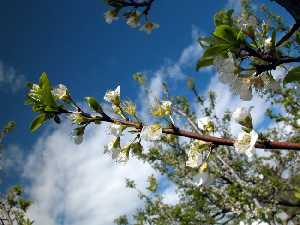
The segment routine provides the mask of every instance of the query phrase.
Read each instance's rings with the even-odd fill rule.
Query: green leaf
[[[213,64],[214,60],[214,59],[213,57],[203,58],[204,57],[200,58],[198,62],[197,61],[196,70],[198,70],[202,68],[207,67]]]
[[[271,51],[274,53],[276,49],[276,30],[273,30],[272,34],[271,45]]]
[[[90,108],[91,108],[95,111],[101,114],[103,113],[102,107],[100,105],[94,97],[87,97],[85,98]]]
[[[51,90],[51,85],[46,73],[44,71],[40,77],[39,84],[39,85],[41,89],[42,93],[42,99],[41,99],[43,103],[44,104],[48,106],[56,106],[56,103],[52,95]]]
[[[30,128],[31,132],[33,132],[37,130],[47,119],[46,114],[41,114],[39,115],[33,120],[31,125]]]
[[[227,51],[229,48],[230,50],[230,45],[228,44],[221,44],[217,45],[207,48],[204,53],[202,57],[205,58],[214,57],[212,56],[220,55]]]
[[[283,81],[284,84],[294,82],[300,82],[300,66],[298,67],[294,67],[296,68],[291,69],[285,77]]]
[[[237,33],[239,33],[235,29],[228,25],[220,25],[218,26],[217,26],[213,34],[217,37],[220,38],[225,41],[229,44],[234,45],[240,42],[238,41],[237,37]]]
[[[228,25],[232,25],[233,23],[232,15],[234,11],[235,10],[229,9],[231,10],[222,10],[218,12],[214,15],[214,20],[215,26],[224,25],[224,24]]]

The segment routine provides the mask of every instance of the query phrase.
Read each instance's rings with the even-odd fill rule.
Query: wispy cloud
[[[108,140],[104,126],[91,130],[82,145],[75,146],[68,134],[70,127],[65,126],[39,139],[29,160],[25,172],[25,176],[31,180],[32,184],[29,194],[34,203],[29,212],[30,216],[34,219],[36,224],[53,225],[59,224],[78,225],[106,225],[113,224],[113,219],[122,214],[132,213],[137,207],[141,206],[141,202],[138,198],[136,192],[125,187],[125,177],[135,180],[139,188],[145,190],[147,176],[155,172],[149,165],[134,159],[130,160],[127,164],[117,164],[113,162],[109,155],[103,155],[104,147]]]
[[[185,79],[186,77],[185,71],[195,67],[197,61],[200,57],[203,51],[202,47],[200,45],[197,40],[200,35],[199,29],[195,26],[192,26],[192,43],[182,50],[180,57],[176,61],[168,60],[168,62],[160,67],[159,69],[151,73],[151,78],[149,86],[150,92],[149,99],[150,103],[154,103],[155,99],[159,99],[163,89],[163,81],[170,79],[174,81]]]
[[[19,74],[14,67],[5,65],[1,60],[0,63],[0,89],[7,90],[14,92],[18,91],[19,90],[25,86],[25,84],[26,80],[24,75],[23,74]]]

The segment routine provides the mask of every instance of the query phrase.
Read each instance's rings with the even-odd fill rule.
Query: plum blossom
[[[234,143],[235,150],[239,153],[243,153],[247,155],[248,158],[252,158],[255,150],[255,144],[258,138],[258,134],[253,130],[249,133],[244,131],[240,132],[237,139]]]
[[[154,29],[158,29],[160,26],[159,24],[151,22],[152,21],[147,21],[140,29],[140,31],[143,31],[147,33],[147,34],[151,34],[151,33]]]
[[[118,87],[114,90],[111,90],[107,91],[104,97],[104,100],[113,104],[113,105],[117,105],[117,107],[120,103],[120,86],[116,86]]]
[[[109,132],[108,133],[116,137],[120,136],[122,134],[123,128],[121,125],[115,124],[111,124],[109,128]]]
[[[66,86],[62,84],[59,84],[56,88],[51,91],[52,95],[56,97],[57,99],[64,100],[68,100],[70,97],[69,92]]]
[[[161,128],[160,124],[151,124],[153,125],[144,126],[141,132],[141,138],[147,141],[156,141],[161,139],[162,135],[162,126]]]
[[[117,11],[115,10],[110,10],[104,13],[105,22],[109,24],[111,24],[114,20],[118,20],[117,13]]]
[[[203,156],[202,156],[201,152],[207,148],[208,144],[209,143],[199,140],[194,140],[190,145],[190,147],[187,153],[188,159],[186,162],[186,166],[189,167],[194,168],[198,168],[202,163]]]
[[[200,129],[207,132],[213,132],[214,130],[214,124],[211,118],[207,116],[207,117],[200,118],[197,120],[197,124]]]
[[[128,17],[126,22],[128,26],[130,26],[132,28],[137,28],[140,24],[139,20],[140,18],[141,13],[137,11],[132,13],[128,16]]]
[[[209,183],[210,177],[208,170],[209,169],[208,167],[208,163],[206,162],[204,162],[199,169],[199,173],[197,175],[193,177],[193,183],[197,186],[201,186]]]
[[[252,128],[252,118],[250,112],[250,110],[244,107],[239,107],[233,112],[232,117],[235,121],[243,126],[247,127],[248,128]]]
[[[269,37],[268,38],[264,40],[264,49],[268,51],[271,49],[272,43],[272,39],[273,38]]]

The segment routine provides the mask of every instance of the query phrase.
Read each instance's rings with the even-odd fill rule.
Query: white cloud
[[[150,81],[149,87],[150,91],[149,99],[150,103],[154,103],[155,99],[160,99],[163,89],[163,81],[168,80],[166,79],[171,79],[175,81],[184,79],[186,77],[184,72],[186,69],[195,68],[196,62],[200,57],[203,51],[202,47],[200,45],[196,39],[200,36],[198,28],[196,26],[192,26],[192,42],[190,45],[183,49],[177,61],[173,62],[170,60],[163,66],[153,73],[153,77]]]
[[[32,182],[29,193],[30,197],[34,203],[29,211],[29,215],[34,219],[36,224],[53,225],[61,224],[76,225],[105,225],[113,224],[113,219],[122,214],[129,214],[142,204],[138,198],[136,191],[125,188],[125,178],[127,177],[136,181],[138,188],[144,190],[146,183],[147,176],[155,172],[149,165],[137,160],[131,160],[126,164],[121,165],[114,163],[109,155],[103,155],[104,146],[110,138],[107,138],[104,126],[89,132],[81,146],[74,145],[69,135],[68,127],[62,127],[45,136],[41,137],[35,146],[32,154],[29,159],[25,169],[25,177],[29,178]]]
[[[17,72],[15,68],[6,66],[1,60],[0,63],[0,88],[3,89],[8,89],[13,92],[15,92],[24,87],[25,85],[25,76],[21,74],[17,73]]]

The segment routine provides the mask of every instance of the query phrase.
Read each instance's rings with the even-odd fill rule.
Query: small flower
[[[191,151],[191,149],[188,153],[188,160],[186,162],[186,166],[189,167],[193,168],[197,168],[201,165],[202,161],[202,157],[201,153],[195,151]]]
[[[129,101],[125,101],[124,106],[124,111],[130,115],[135,115],[136,113],[136,106],[133,102]]]
[[[40,96],[39,91],[40,93],[40,89],[39,85],[35,84],[32,84],[31,88],[28,94],[29,97],[33,100],[39,102],[40,100]]]
[[[207,172],[208,170],[208,163],[206,162],[204,162],[199,169],[200,172]]]
[[[140,29],[142,31],[147,32],[145,33],[149,34],[155,29],[159,28],[160,26],[160,25],[149,21],[145,23]]]
[[[63,100],[68,100],[70,99],[70,95],[68,90],[66,86],[62,84],[59,84],[56,88],[51,91],[52,95],[58,99]]]
[[[239,107],[233,112],[232,117],[235,121],[243,126],[247,127],[248,128],[252,128],[252,118],[250,112],[250,110],[244,107]]]
[[[120,151],[116,159],[119,162],[127,162],[129,160],[129,156],[130,150],[131,145],[129,145],[131,144],[127,145],[123,148]]]
[[[160,117],[167,116],[171,114],[171,110],[172,102],[168,101],[161,101],[161,103],[160,104],[156,104],[153,108],[152,111],[152,115],[155,116]]]
[[[119,155],[121,150],[120,145],[120,137],[117,137],[111,141],[107,146],[107,148],[112,154],[112,158],[113,160],[118,158]]]
[[[214,124],[212,120],[211,121],[210,117],[204,117],[199,119],[198,118],[197,123],[198,127],[202,130],[209,133],[214,131]]]
[[[149,141],[155,141],[160,140],[160,139],[162,135],[162,127],[158,124],[152,124],[154,125],[144,126],[141,132],[141,136],[144,140]]]
[[[67,117],[72,121],[72,123],[76,124],[81,125],[87,122],[88,121],[87,118],[82,115],[81,112],[75,112],[71,114]]]
[[[114,20],[118,20],[117,13],[117,11],[115,10],[110,10],[104,13],[105,22],[109,24],[111,24]]]
[[[272,44],[272,39],[273,38],[269,37],[268,38],[264,40],[264,50],[265,48],[268,52],[271,48]]]
[[[32,84],[30,91],[31,92],[36,92],[40,90],[40,89],[39,85],[38,85],[34,83],[35,84]]]
[[[237,139],[234,144],[235,150],[239,153],[243,153],[247,155],[250,159],[253,155],[253,153],[255,149],[255,144],[258,138],[258,134],[253,130],[249,133],[244,131],[240,132]]]
[[[193,168],[198,168],[202,163],[202,157],[203,159],[201,152],[207,149],[208,143],[200,140],[194,140],[190,145],[189,151],[187,153],[188,159],[186,162],[186,166]]]
[[[130,26],[132,28],[138,28],[136,27],[140,26],[140,22],[139,21],[141,13],[137,11],[132,13],[128,16],[128,17],[126,22],[128,26]]]
[[[111,126],[110,124],[109,130],[109,134],[110,134],[116,137],[120,136],[122,134],[123,128],[121,125],[116,124],[112,124]]]
[[[195,176],[193,178],[193,183],[197,186],[201,186],[207,184],[209,180],[209,173],[207,172],[200,172]]]
[[[120,104],[120,86],[116,86],[118,87],[114,90],[111,90],[107,91],[104,97],[104,100],[113,104],[114,105],[119,106]]]
[[[170,115],[171,114],[171,110],[172,102],[168,101],[162,101],[161,104],[162,109],[164,110],[164,114],[166,115]]]

